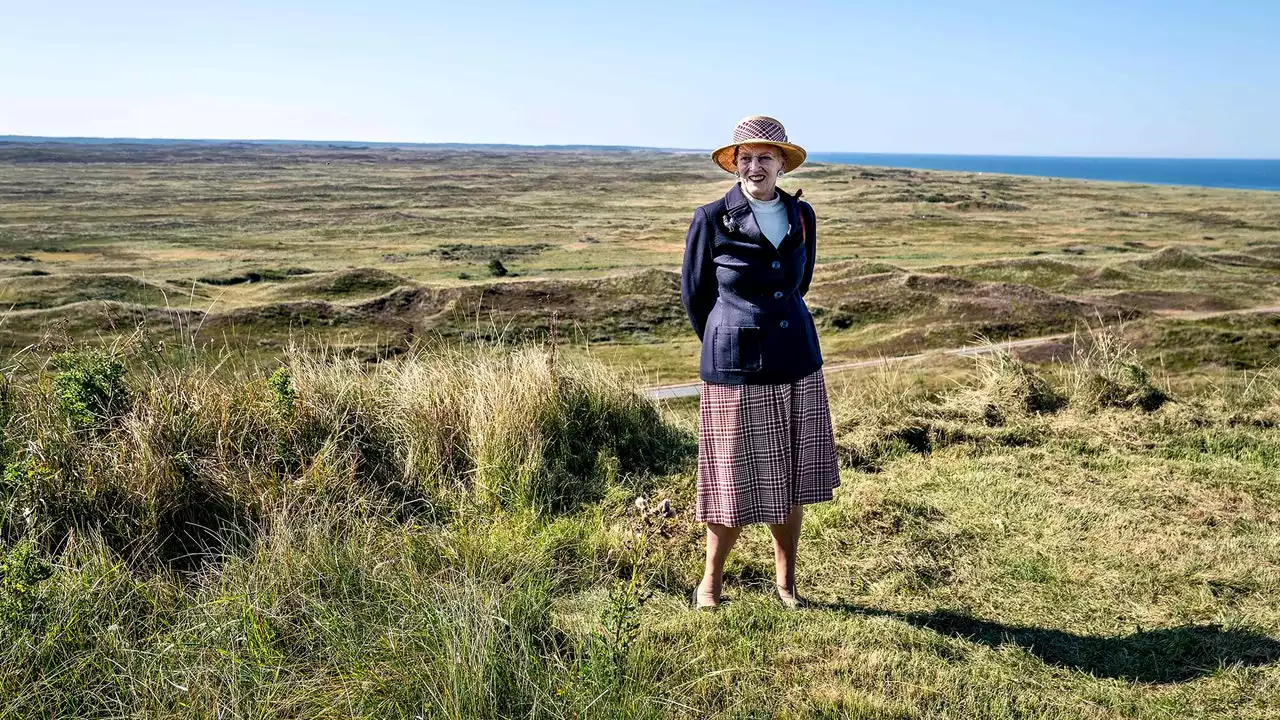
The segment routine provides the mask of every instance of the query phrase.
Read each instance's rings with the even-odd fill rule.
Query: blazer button
[[[783,329],[784,329],[788,328],[789,324],[790,323],[786,320],[782,320],[779,325]]]
[[[781,262],[776,260],[772,262],[771,267],[774,269],[780,269],[781,267]]]
[[[774,299],[781,299],[784,295],[784,293],[780,291],[775,291],[773,295]]]

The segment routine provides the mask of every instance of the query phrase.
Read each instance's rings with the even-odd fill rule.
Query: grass
[[[1132,377],[1136,358],[1116,335],[1099,331],[1076,361],[1048,375],[1007,355],[992,354],[943,384],[916,368],[885,368],[831,383],[844,482],[834,502],[812,507],[806,520],[800,576],[814,609],[793,615],[769,602],[771,551],[765,532],[747,532],[727,571],[730,602],[713,616],[688,612],[683,600],[697,579],[701,529],[692,519],[692,404],[653,407],[604,366],[541,347],[415,352],[374,366],[295,349],[272,370],[135,342],[38,361],[6,385],[0,620],[0,717],[584,717],[1165,717],[1269,717],[1279,698],[1280,489],[1273,470],[1280,457],[1280,385],[1267,373],[1183,391],[1173,378],[1155,379],[1171,398],[1159,405],[1124,401],[1108,381]]]
[[[677,270],[690,209],[723,193],[726,180],[699,157],[665,153],[483,152],[250,147],[0,146],[0,338],[7,357],[0,398],[0,717],[336,717],[1271,718],[1280,704],[1280,385],[1276,315],[1223,312],[1278,303],[1280,194],[814,165],[788,176],[820,212],[820,261],[810,296],[828,362],[1074,330],[1075,339],[974,358],[936,355],[828,377],[843,477],[835,500],[807,511],[798,578],[812,609],[788,614],[771,602],[772,547],[764,529],[746,531],[727,568],[729,602],[715,615],[688,612],[685,600],[699,578],[704,528],[693,520],[697,401],[650,404],[636,386],[695,377],[698,350],[678,302]]]

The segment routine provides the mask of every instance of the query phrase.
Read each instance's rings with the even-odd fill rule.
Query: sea
[[[829,152],[809,152],[813,161],[858,165],[1007,174],[1137,183],[1280,191],[1280,159],[1181,159],[919,154]],[[415,143],[291,140],[146,139],[128,138],[54,137],[0,135],[0,143],[146,144],[227,144],[289,145],[361,148],[371,147],[492,150],[647,151],[707,152],[682,149],[626,146],[572,145],[531,146],[496,144]]]
[[[1007,156],[810,152],[809,157],[812,161],[873,166],[1037,176],[1137,183],[1280,191],[1280,159],[1182,159]]]

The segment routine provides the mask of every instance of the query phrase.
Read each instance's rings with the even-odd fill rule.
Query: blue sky
[[[577,143],[709,148],[725,142],[736,120],[747,114],[771,114],[785,121],[792,139],[815,151],[1280,158],[1280,4],[1269,0],[953,2],[749,2],[449,2],[300,0],[241,2],[0,0],[0,134],[160,137],[277,138],[439,142]]]

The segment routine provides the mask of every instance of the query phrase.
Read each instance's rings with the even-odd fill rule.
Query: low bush
[[[10,547],[0,545],[0,639],[13,630],[36,630],[43,624],[45,607],[43,602],[41,584],[53,575],[53,568],[39,556],[33,543],[23,542]]]
[[[52,390],[57,406],[68,421],[80,428],[100,427],[123,411],[131,397],[123,381],[125,370],[123,361],[111,352],[100,350],[56,354],[51,360],[51,367],[56,371],[52,377]]]

